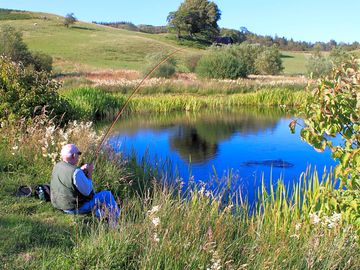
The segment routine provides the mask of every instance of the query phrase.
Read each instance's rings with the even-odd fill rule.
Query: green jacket
[[[51,197],[51,201],[54,207],[58,209],[65,210],[72,210],[80,207],[84,202],[89,200],[90,198],[81,194],[73,183],[73,176],[75,171],[77,167],[68,163],[61,161],[55,165],[52,174],[51,182],[50,187]]]

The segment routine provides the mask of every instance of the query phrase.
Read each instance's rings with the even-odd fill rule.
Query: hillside
[[[143,64],[145,56],[150,53],[161,52],[168,52],[180,47],[176,42],[173,35],[169,34],[149,34],[112,28],[100,25],[82,22],[78,22],[67,29],[63,24],[63,17],[50,14],[26,12],[16,12],[16,17],[12,16],[0,14],[0,26],[7,24],[11,25],[22,32],[24,40],[32,51],[40,51],[51,55],[54,59],[54,72],[75,72],[87,70],[112,69],[129,69],[140,70]],[[305,71],[306,53],[298,52],[283,52],[283,59],[285,68],[284,74],[303,74]],[[182,59],[187,53],[194,52],[200,52],[200,49],[188,48],[176,57]]]

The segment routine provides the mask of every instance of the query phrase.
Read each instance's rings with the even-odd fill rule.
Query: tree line
[[[277,45],[280,50],[297,51],[310,51],[315,48],[324,51],[330,51],[336,47],[340,47],[346,50],[353,50],[360,49],[360,43],[356,41],[352,43],[338,42],[331,40],[327,42],[316,42],[296,41],[292,38],[280,37],[276,35],[273,37],[269,35],[261,35],[251,32],[245,26],[238,29],[220,28],[217,23],[221,17],[221,11],[214,2],[207,0],[184,0],[176,11],[172,11],[168,14],[166,26],[138,25],[137,26],[130,22],[94,22],[92,23],[100,24],[132,31],[136,31],[150,33],[175,33],[179,41],[188,40],[200,41],[203,43],[211,44],[219,37],[231,37],[233,43],[238,44],[243,43],[263,45],[269,47]]]

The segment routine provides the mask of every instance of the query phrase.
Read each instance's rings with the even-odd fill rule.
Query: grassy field
[[[142,66],[145,55],[149,53],[163,51],[171,51],[178,47],[173,42],[162,35],[153,35],[117,29],[99,25],[79,22],[68,28],[62,26],[63,18],[47,14],[42,14],[42,17],[46,15],[47,19],[7,20],[0,21],[0,25],[9,24],[22,32],[24,40],[32,51],[41,51],[51,55],[55,60],[55,70],[83,71],[84,68],[88,70],[95,69],[138,69]]]
[[[282,57],[284,69],[284,74],[292,75],[305,74],[306,74],[306,65],[307,59],[310,55],[310,53],[308,52],[293,52],[283,51],[282,53]]]
[[[150,53],[169,52],[181,47],[176,42],[172,34],[149,34],[118,29],[89,23],[79,22],[67,29],[63,24],[63,17],[50,14],[38,13],[29,13],[32,17],[24,20],[0,20],[0,25],[9,24],[22,32],[24,40],[28,45],[31,50],[44,52],[50,55],[54,58],[54,68],[55,72],[79,72],[103,69],[129,69],[140,70],[143,65],[145,56]],[[283,52],[284,70],[284,74],[303,74],[305,71],[305,64],[306,58],[304,53]],[[202,53],[203,50],[192,48],[187,48],[176,56],[180,61],[180,65],[185,56],[190,53]]]

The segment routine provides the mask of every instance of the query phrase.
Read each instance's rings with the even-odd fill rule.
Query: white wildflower
[[[326,216],[325,218],[324,216],[324,222],[323,220],[322,225],[326,226],[329,229],[331,229],[337,226],[341,220],[341,213],[337,213],[335,211],[331,217]]]
[[[205,191],[205,187],[201,187],[199,191],[198,190],[198,194],[202,197],[204,196]]]
[[[297,223],[295,226],[295,231],[299,231],[301,227],[301,223]]]
[[[157,206],[153,206],[151,210],[148,211],[148,212],[150,215],[155,213],[159,211],[160,209],[160,205],[155,205]]]
[[[315,225],[319,223],[320,223],[321,220],[319,216],[315,213],[311,213],[309,214],[310,218],[311,224]]]
[[[298,239],[301,237],[297,234],[292,234],[294,235],[290,235],[290,238],[294,238]]]
[[[160,223],[160,218],[158,217],[155,218],[154,219],[153,217],[152,222],[156,228]]]
[[[153,239],[155,242],[159,242],[160,240],[157,233],[154,233],[153,238]]]

